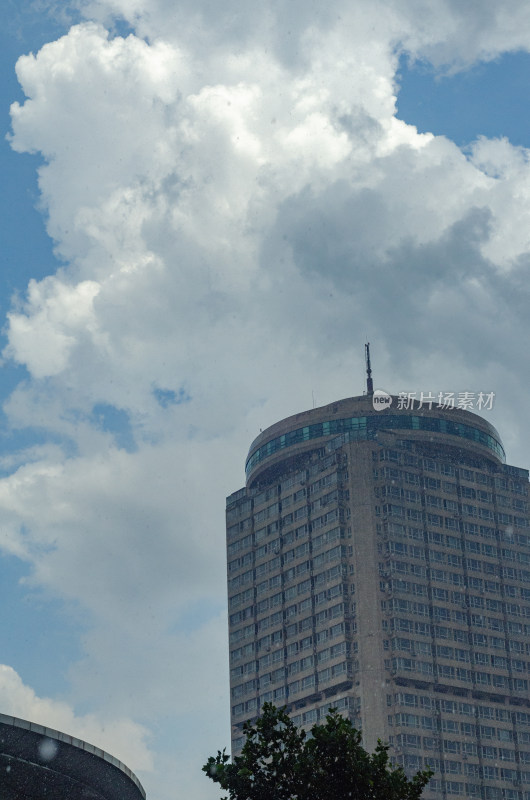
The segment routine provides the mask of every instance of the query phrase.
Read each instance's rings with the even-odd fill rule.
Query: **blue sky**
[[[79,0],[73,4],[44,1],[22,7],[6,1],[1,56],[1,232],[0,307],[3,359],[0,381],[0,555],[4,653],[0,667],[0,711],[67,730],[110,751],[138,772],[152,800],[170,800],[176,783],[199,800],[217,796],[200,771],[201,760],[230,740],[225,598],[224,497],[242,486],[247,448],[260,429],[294,412],[362,391],[365,336],[371,341],[375,385],[393,391],[495,391],[497,400],[488,417],[500,430],[510,462],[526,468],[530,437],[520,410],[527,387],[528,267],[530,263],[529,102],[530,55],[525,49],[530,12],[518,1],[508,15],[493,2],[476,9],[437,0],[426,5],[420,25],[414,0],[402,4],[334,1],[317,12],[298,1],[280,13],[275,2],[210,4],[151,0]]]
[[[39,49],[44,44],[64,32],[63,26],[55,24],[50,16],[44,13],[35,14],[9,3],[7,17],[0,33],[1,41],[2,78],[1,92],[2,150],[2,181],[4,189],[1,196],[2,210],[2,240],[3,244],[2,265],[3,290],[2,295],[2,314],[8,310],[11,295],[16,291],[24,291],[30,277],[39,278],[57,269],[57,262],[54,257],[52,242],[46,234],[41,213],[37,209],[39,202],[36,171],[41,160],[38,155],[14,154],[6,137],[10,129],[9,107],[16,100],[22,101],[24,96],[16,77],[15,66],[19,56]]]
[[[405,55],[402,59],[398,80],[400,84],[397,106],[400,118],[417,126],[419,131],[433,133],[446,136],[463,148],[481,135],[490,138],[507,137],[512,144],[528,147],[530,139],[530,59],[527,52],[506,53],[489,63],[481,63],[463,72],[449,75],[440,74],[430,65],[423,62],[409,64]]]
[[[38,210],[39,200],[37,169],[41,161],[38,155],[14,154],[7,139],[10,128],[9,107],[16,100],[23,101],[23,95],[15,73],[15,64],[21,54],[36,50],[64,31],[48,14],[30,12],[12,3],[6,3],[7,11],[0,34],[1,46],[0,52],[2,81],[0,86],[2,135],[0,146],[2,189],[0,196],[0,237],[2,242],[0,308],[3,328],[15,294],[24,293],[31,278],[39,279],[55,271],[58,265],[53,253],[53,245],[46,233],[42,213]],[[7,556],[2,559],[2,579],[1,584],[3,616],[3,663],[15,666],[37,692],[60,692],[70,661],[78,655],[78,637],[83,621],[58,603],[31,590],[24,581],[27,576],[27,566],[16,557]],[[13,387],[27,376],[23,367],[5,361],[0,374],[0,388],[2,399],[8,397]],[[3,451],[18,447],[22,438],[34,439],[35,433],[14,433],[3,418],[1,437]]]

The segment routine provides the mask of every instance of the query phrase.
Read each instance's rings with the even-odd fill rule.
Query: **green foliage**
[[[297,729],[284,710],[279,710],[267,702],[255,724],[245,723],[244,730],[247,738],[241,754],[232,763],[224,750],[209,758],[202,770],[227,793],[230,800],[418,800],[432,773],[428,770],[417,773],[410,781],[401,768],[393,768],[389,761],[388,747],[379,741],[374,753],[370,756],[361,745],[361,735],[350,722],[332,710],[327,716],[325,725],[314,725],[308,737],[303,730]]]

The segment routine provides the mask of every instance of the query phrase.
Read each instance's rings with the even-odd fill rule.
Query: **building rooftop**
[[[429,431],[433,442],[474,449],[477,453],[499,464],[505,463],[505,454],[499,434],[494,427],[481,416],[460,408],[440,408],[434,402],[429,405],[412,399],[409,404],[400,403],[400,398],[392,397],[392,406],[381,409],[374,408],[373,397],[367,394],[337,401],[328,405],[293,415],[267,428],[252,442],[246,462],[247,485],[253,484],[264,468],[272,466],[290,455],[294,455],[320,445],[338,435],[347,434],[353,439],[375,439],[380,430],[407,431],[407,437],[415,438],[415,432]]]
[[[21,800],[45,798],[56,800],[145,800],[145,791],[134,773],[120,761],[99,748],[66,734],[22,719],[0,714],[0,784],[2,788],[2,800]]]

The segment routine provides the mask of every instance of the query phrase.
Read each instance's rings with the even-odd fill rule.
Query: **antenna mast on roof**
[[[370,359],[370,347],[369,343],[365,343],[365,359],[366,363],[367,383],[367,393],[369,396],[373,395],[373,382],[371,377],[372,373]]]

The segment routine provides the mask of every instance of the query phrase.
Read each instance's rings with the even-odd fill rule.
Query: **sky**
[[[495,403],[484,415],[500,430],[509,463],[529,468],[530,430],[527,424],[530,237],[529,128],[530,6],[522,0],[459,3],[455,0],[331,0],[327,3],[232,0],[61,0],[2,1],[0,168],[1,172],[0,573],[1,620],[0,711],[74,734],[114,754],[137,773],[152,800],[185,796],[213,800],[219,793],[200,771],[208,756],[229,745],[229,716],[224,519],[225,496],[244,485],[244,462],[250,443],[261,429],[293,413],[364,391],[364,342],[370,340],[375,387],[392,392],[494,392]]]

